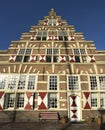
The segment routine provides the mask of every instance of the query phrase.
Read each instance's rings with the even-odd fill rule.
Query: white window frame
[[[57,75],[49,75],[49,80],[48,80],[49,82],[48,82],[48,88],[49,90],[54,90],[55,91],[55,90],[58,90],[59,86],[58,86],[58,76]],[[54,81],[54,85],[52,81]],[[52,80],[51,77],[52,77]],[[56,79],[55,79],[56,76]],[[54,79],[53,78],[54,78]],[[56,80],[56,81],[55,81]]]
[[[8,79],[8,75],[6,74],[0,74],[0,89],[5,89],[7,84]]]
[[[101,92],[103,93],[100,93],[100,108],[105,108],[105,92]]]
[[[15,107],[15,93],[7,93],[7,96],[5,97],[9,98],[5,100],[7,100],[7,109],[11,109]],[[14,104],[13,105],[13,106],[10,105]]]
[[[105,75],[91,75],[93,76],[89,76],[89,82],[90,90],[99,90],[102,91],[100,90],[105,90]],[[94,79],[94,83],[95,84],[91,84],[91,82],[90,77],[94,77],[96,79],[97,85],[96,87],[95,80]],[[95,86],[93,89],[92,88],[93,85]],[[92,85],[92,86],[91,87],[91,85]]]
[[[54,92],[55,93],[49,93],[48,96],[48,108],[50,109],[54,109],[58,108],[58,94]],[[52,96],[52,97],[51,98],[51,96]]]
[[[24,108],[25,94],[23,93],[17,93],[17,102],[16,106],[19,110],[20,109]]]
[[[91,107],[94,108],[98,108],[98,93],[95,92],[94,94],[92,91],[91,96]]]
[[[67,80],[68,90],[72,91],[70,90],[80,90],[80,79],[78,75],[69,75],[67,76]],[[70,81],[72,84],[70,89]],[[71,82],[69,78],[70,77],[72,78]],[[74,80],[72,79],[78,79],[76,80],[72,81]],[[74,86],[75,81],[76,83]]]

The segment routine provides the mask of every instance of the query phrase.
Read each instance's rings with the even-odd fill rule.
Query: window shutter
[[[47,109],[47,93],[45,92],[39,92],[38,97],[38,104],[39,108],[38,106],[39,111],[41,109]]]
[[[4,102],[4,97],[5,93],[4,92],[0,92],[0,110],[3,110]]]
[[[61,55],[59,60],[61,61],[59,62],[66,62],[66,57],[63,55]]]
[[[25,95],[24,105],[24,109],[31,110],[33,109],[33,93],[31,92],[26,92]]]
[[[75,62],[75,56],[71,55],[69,57],[69,61],[71,62]]]
[[[83,102],[84,100],[83,107],[85,109],[90,109],[91,108],[90,105],[90,92],[84,92],[83,95]]]
[[[39,56],[40,62],[44,62],[45,60],[45,55],[41,55],[40,58]]]
[[[33,62],[36,61],[36,56],[35,55],[31,55],[29,61],[29,62]]]
[[[15,62],[16,56],[15,55],[11,55],[9,59],[9,62]]]
[[[93,55],[89,55],[89,62],[95,62],[95,57]]]
[[[30,40],[36,40],[36,36],[31,36]]]

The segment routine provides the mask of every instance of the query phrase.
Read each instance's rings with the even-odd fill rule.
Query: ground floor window
[[[98,100],[98,96],[97,93],[91,93],[91,107],[97,107]]]
[[[96,92],[92,92],[91,95],[91,107],[94,108],[105,108],[105,92],[101,92],[97,93]]]
[[[8,94],[7,98],[8,96],[8,100],[7,107],[10,108],[14,108],[14,104],[15,94],[11,93],[12,94]]]
[[[17,108],[24,108],[24,93],[19,93],[17,96]]]
[[[48,100],[49,108],[57,108],[57,93],[50,93],[48,97]]]

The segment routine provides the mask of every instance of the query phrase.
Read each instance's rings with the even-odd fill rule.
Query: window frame
[[[58,86],[59,88],[58,83],[58,76],[56,75],[49,75],[49,79],[48,82],[49,80],[48,85],[48,90],[55,90],[53,91],[58,90]]]
[[[68,75],[67,77],[67,81],[68,89],[69,91],[76,90],[80,90],[80,77],[77,75]],[[78,83],[76,83],[74,87],[74,84],[76,82]],[[71,80],[70,79],[69,77],[71,77]],[[71,86],[70,83],[70,81],[71,82]],[[76,80],[75,81],[75,79],[76,79]],[[73,82],[73,80],[74,80],[74,81]]]

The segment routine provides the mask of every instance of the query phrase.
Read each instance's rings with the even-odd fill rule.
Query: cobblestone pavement
[[[85,124],[80,124],[78,123],[79,124],[70,123],[70,122],[65,124],[53,122],[27,122],[29,123],[25,122],[27,123],[23,122],[24,123],[20,122],[20,123],[18,122],[16,123],[0,123],[0,130],[105,130],[105,124],[101,125],[95,123],[87,124],[83,123]]]

